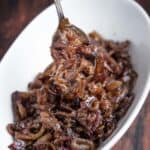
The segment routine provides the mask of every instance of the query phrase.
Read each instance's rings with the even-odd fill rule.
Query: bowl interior
[[[105,38],[122,41],[128,39],[132,42],[132,46],[130,51],[133,63],[135,68],[139,76],[135,88],[136,97],[132,105],[124,118],[120,122],[117,129],[110,138],[103,143],[103,149],[107,149],[114,145],[127,129],[134,119],[139,111],[145,99],[149,89],[148,85],[150,73],[150,66],[149,68],[150,60],[149,58],[150,54],[150,22],[147,15],[144,12],[135,2],[128,0],[81,0],[63,0],[62,3],[64,10],[66,16],[69,17],[71,22],[76,25],[88,32],[95,30],[102,34]],[[54,6],[51,6],[42,13],[28,25],[28,27],[24,30],[11,47],[8,52],[3,59],[0,65],[0,120],[0,131],[1,129],[0,139],[3,139],[3,143],[0,144],[0,149],[5,150],[12,140],[8,134],[6,130],[6,125],[13,121],[12,111],[11,106],[11,101],[10,97],[12,92],[16,90],[26,90],[27,85],[29,81],[33,80],[34,76],[39,72],[43,70],[52,60],[50,56],[50,49],[49,49],[52,37],[58,23],[56,11]]]

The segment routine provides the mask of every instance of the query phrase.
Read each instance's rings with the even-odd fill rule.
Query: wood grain
[[[17,36],[28,23],[38,14],[48,6],[52,3],[52,0],[1,0],[0,3],[0,60]],[[132,125],[126,133],[121,139],[114,147],[113,150],[150,150],[150,127],[149,129],[150,123],[150,95],[149,95],[145,104],[138,116]],[[150,0],[137,0],[144,8],[150,15]]]
[[[28,23],[38,14],[48,6],[52,3],[52,0],[0,0],[0,58],[1,58],[15,39],[17,36]]]

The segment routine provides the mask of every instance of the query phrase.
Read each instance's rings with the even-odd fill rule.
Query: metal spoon
[[[70,24],[68,19],[66,18],[65,18],[62,8],[60,1],[61,0],[54,0],[57,12],[59,19],[59,29],[63,29],[62,30],[65,28],[69,28],[69,30],[71,30],[79,36],[81,42],[84,43],[88,43],[89,41],[87,35],[79,28],[74,25]]]

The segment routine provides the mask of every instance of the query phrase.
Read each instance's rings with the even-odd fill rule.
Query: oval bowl
[[[117,128],[113,133],[107,140],[102,143],[101,148],[103,150],[107,150],[111,148],[121,137],[124,134],[138,114],[148,94],[150,87],[150,58],[149,60],[150,52],[150,21],[148,16],[142,8],[135,2],[131,0],[70,0],[63,0],[62,4],[66,16],[69,17],[71,22],[81,28],[86,32],[91,32],[89,31],[95,30],[102,34],[106,38],[120,41],[128,39],[132,42],[132,44],[130,52],[133,64],[135,69],[139,75],[134,91],[136,95],[134,101],[126,114],[120,121]],[[50,47],[52,36],[57,27],[58,21],[56,11],[54,6],[52,5],[43,12],[32,21],[23,31],[15,41],[0,63],[0,128],[1,132],[0,137],[1,141],[0,148],[2,150],[6,150],[8,146],[12,141],[10,136],[6,130],[6,125],[14,120],[13,119],[11,104],[11,93],[16,90],[26,90],[28,82],[32,80],[37,73],[44,70],[44,69],[52,60],[50,56]]]

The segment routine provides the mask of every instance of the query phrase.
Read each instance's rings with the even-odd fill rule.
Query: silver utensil
[[[54,1],[56,8],[59,19],[59,26],[61,29],[62,25],[64,29],[66,27],[70,29],[68,30],[71,30],[75,33],[80,37],[80,41],[83,43],[88,43],[89,41],[87,35],[79,28],[74,25],[70,24],[68,19],[64,16],[63,10],[61,5],[60,0],[54,0]]]

